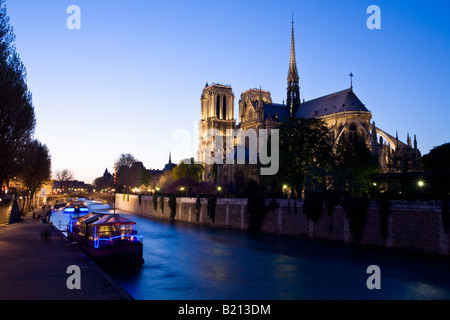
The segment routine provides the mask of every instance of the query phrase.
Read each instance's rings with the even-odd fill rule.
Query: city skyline
[[[111,172],[114,160],[122,153],[131,153],[148,168],[162,169],[170,154],[180,142],[172,139],[174,132],[190,132],[192,157],[196,156],[196,124],[200,117],[200,96],[206,82],[230,84],[236,97],[235,112],[240,94],[249,88],[260,88],[271,91],[274,102],[280,103],[286,99],[286,80],[289,63],[292,11],[294,15],[297,64],[300,73],[301,99],[309,100],[350,87],[350,73],[352,73],[354,90],[374,116],[373,121],[392,133],[398,132],[400,140],[405,141],[407,134],[416,135],[422,155],[450,140],[445,128],[450,100],[447,95],[450,45],[448,39],[450,24],[445,15],[448,4],[439,2],[432,7],[425,4],[356,1],[308,3],[259,1],[211,3],[201,1],[189,4],[173,0],[172,4],[137,1],[130,5],[107,1],[44,1],[38,4],[30,0],[7,1],[7,8],[16,37],[16,47],[28,72],[28,84],[33,96],[37,122],[36,137],[50,148],[53,172],[66,168],[74,172],[74,178],[90,183],[107,169]],[[372,3],[381,7],[381,30],[368,30],[366,22],[370,15],[365,11]],[[81,8],[81,30],[69,30],[65,21],[71,16],[65,11],[73,3]],[[172,154],[173,163],[180,161],[183,157]]]

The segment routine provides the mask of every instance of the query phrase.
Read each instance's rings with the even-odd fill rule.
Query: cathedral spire
[[[299,80],[298,72],[297,68],[295,52],[295,48],[294,25],[294,20],[292,15],[291,47],[289,71],[287,79],[288,84],[287,93],[287,106],[290,110],[291,116],[294,116],[297,109],[300,105]]]
[[[298,74],[296,62],[295,47],[294,27],[294,20],[292,16],[292,22],[291,41],[291,48],[290,59],[289,76],[293,79],[298,81]]]

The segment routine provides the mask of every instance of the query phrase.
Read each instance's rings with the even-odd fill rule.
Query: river
[[[242,231],[213,228],[154,220],[143,216],[118,211],[116,212],[137,222],[137,230],[144,238],[144,255],[145,263],[141,269],[116,272],[110,273],[117,282],[137,300],[281,300],[318,299],[381,299],[385,300],[450,299],[450,259],[436,256],[322,241],[281,237],[272,235],[252,234]],[[382,288],[370,290],[367,285],[367,279],[373,275],[366,270],[373,265],[378,266],[380,271],[378,280]],[[51,220],[55,226],[64,228],[68,217],[60,211],[54,211]],[[107,206],[87,201],[89,209],[99,212],[111,212]]]

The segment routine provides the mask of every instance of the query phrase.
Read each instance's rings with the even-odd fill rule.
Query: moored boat
[[[143,237],[138,235],[136,229],[136,223],[117,214],[104,214],[92,212],[78,219],[70,218],[67,233],[69,238],[77,243],[100,265],[110,268],[137,267],[142,266],[143,262]]]
[[[73,213],[82,214],[86,214],[89,212],[89,208],[87,206],[84,202],[85,201],[70,201],[66,206],[64,210],[64,213],[68,213],[72,214]]]

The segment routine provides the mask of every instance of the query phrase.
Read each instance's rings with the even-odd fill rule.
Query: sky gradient
[[[131,153],[148,168],[162,169],[171,150],[173,163],[187,156],[197,156],[196,125],[200,117],[200,97],[206,82],[232,85],[235,97],[235,118],[238,118],[238,103],[241,92],[251,88],[270,90],[274,102],[280,103],[286,99],[286,81],[289,64],[292,11],[295,19],[296,56],[300,79],[301,99],[309,100],[350,87],[350,71],[354,74],[353,82],[354,92],[372,113],[377,126],[405,142],[407,133],[417,136],[419,150],[425,155],[434,147],[450,141],[448,126],[450,118],[450,26],[448,1],[410,1],[364,0],[274,1],[189,1],[44,0],[6,0],[7,8],[16,37],[16,47],[28,72],[28,84],[33,96],[37,122],[36,137],[48,146],[52,157],[52,171],[68,168],[73,171],[76,179],[90,183],[107,169],[112,171],[114,161],[123,153]],[[81,8],[81,30],[69,30],[66,25],[68,6],[75,4]],[[381,8],[381,30],[369,30],[366,25],[368,6],[375,4]],[[189,132],[191,141],[188,153],[179,153],[180,140],[174,140],[177,132]]]

